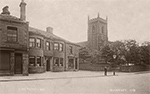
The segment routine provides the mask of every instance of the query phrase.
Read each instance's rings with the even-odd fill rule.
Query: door
[[[49,57],[46,61],[46,70],[49,71],[50,71],[50,59]]]
[[[10,53],[6,51],[0,51],[0,71],[6,72],[4,71],[10,71]]]
[[[70,69],[74,69],[74,59],[70,58],[68,60],[68,68]]]
[[[78,60],[79,59],[75,58],[75,69],[78,69]]]
[[[15,66],[14,70],[15,74],[22,74],[22,54],[18,53],[16,53],[15,56]]]

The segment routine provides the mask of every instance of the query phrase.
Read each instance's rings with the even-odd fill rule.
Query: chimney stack
[[[24,0],[22,0],[20,4],[20,19],[22,20],[26,20],[26,2],[25,4]]]
[[[10,15],[10,13],[8,9],[10,8],[7,6],[5,6],[2,10],[4,11],[0,14],[5,14]]]
[[[51,34],[53,34],[53,28],[51,27],[47,27],[46,29],[46,33],[47,32]]]

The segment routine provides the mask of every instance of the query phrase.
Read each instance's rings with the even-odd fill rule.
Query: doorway
[[[74,59],[73,58],[69,58],[68,61],[68,68],[70,69],[74,69]]]
[[[78,58],[75,58],[75,69],[78,69]]]
[[[51,59],[49,56],[46,61],[46,71],[50,71],[50,67]]]
[[[14,73],[17,74],[22,74],[22,54],[20,53],[16,53],[15,56],[15,60]]]
[[[10,70],[10,53],[6,51],[0,51],[0,71],[7,72],[11,71]]]

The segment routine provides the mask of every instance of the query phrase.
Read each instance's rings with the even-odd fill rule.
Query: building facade
[[[32,73],[38,73],[47,71],[51,71],[56,72],[61,71],[78,70],[79,68],[79,46],[63,39],[53,34],[53,30],[51,27],[47,27],[46,30],[46,31],[39,30],[35,28],[29,27],[29,72]]]
[[[58,72],[56,71],[61,71],[78,70],[79,68],[79,46],[75,44],[65,40],[53,34],[53,28],[49,27],[47,27],[45,31],[40,30],[29,26],[29,22],[26,21],[26,4],[23,0],[20,4],[20,18],[10,15],[10,13],[8,9],[8,6],[4,7],[2,12],[0,15],[0,75],[4,75],[8,74],[9,75],[20,74],[27,75],[30,73],[42,73],[47,71]]]
[[[10,15],[10,12],[8,10],[8,6],[7,6],[3,8],[3,12],[0,15],[0,70],[3,72],[11,75],[16,74],[20,74],[27,75],[28,73],[28,48],[29,50],[28,41],[29,35],[28,30],[28,26],[29,26],[28,22],[22,20],[16,17]]]

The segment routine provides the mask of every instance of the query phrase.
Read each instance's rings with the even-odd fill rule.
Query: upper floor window
[[[69,46],[69,53],[72,54],[73,52],[73,47],[71,46]]]
[[[41,48],[41,39],[37,38],[36,42],[36,46],[39,48]]]
[[[63,44],[61,42],[59,45],[59,51],[63,51]]]
[[[35,47],[35,38],[30,38],[29,41],[29,47]]]
[[[17,28],[15,27],[8,26],[7,29],[7,40],[10,42],[17,42]]]
[[[59,44],[58,43],[54,43],[54,50],[59,50]]]
[[[46,50],[50,50],[50,42],[47,41],[46,44]]]

